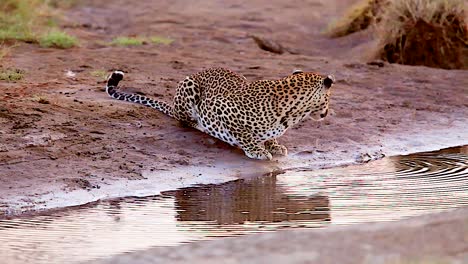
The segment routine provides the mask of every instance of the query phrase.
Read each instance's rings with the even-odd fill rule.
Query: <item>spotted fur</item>
[[[241,148],[249,158],[271,160],[273,154],[287,155],[287,148],[277,143],[276,139],[285,133],[287,129],[299,122],[310,115],[316,120],[324,118],[328,114],[330,91],[333,81],[332,77],[297,70],[291,75],[279,80],[262,80],[249,83],[246,78],[229,70],[221,68],[213,68],[192,75],[179,82],[174,100],[172,105],[140,95],[121,92],[116,90],[118,84],[123,78],[123,73],[119,71],[114,71],[108,79],[106,91],[113,98],[141,104],[154,108],[190,126],[228,143]]]

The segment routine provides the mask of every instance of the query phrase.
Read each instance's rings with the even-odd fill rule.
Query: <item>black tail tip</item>
[[[107,83],[108,86],[117,86],[119,82],[123,79],[124,73],[121,71],[114,71],[109,77]]]
[[[330,88],[334,82],[334,77],[329,75],[330,76],[328,76],[324,79],[323,83],[325,87]]]

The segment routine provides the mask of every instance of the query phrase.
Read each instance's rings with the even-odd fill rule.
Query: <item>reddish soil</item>
[[[365,58],[372,44],[369,32],[357,33],[341,39],[328,39],[321,34],[327,24],[354,1],[327,1],[323,0],[297,1],[176,1],[132,1],[126,0],[106,1],[83,1],[77,6],[65,12],[63,28],[80,39],[80,46],[67,50],[41,48],[33,44],[20,44],[1,62],[1,66],[19,68],[26,72],[24,80],[16,83],[0,83],[0,214],[32,209],[52,201],[51,196],[85,190],[91,200],[106,197],[102,191],[97,195],[101,187],[136,180],[147,181],[146,171],[168,178],[171,171],[201,167],[216,168],[222,164],[229,166],[223,173],[234,175],[240,172],[235,169],[248,167],[260,173],[260,167],[277,168],[287,164],[306,162],[318,167],[360,161],[385,155],[411,151],[415,149],[447,147],[451,144],[467,144],[468,137],[462,131],[468,127],[468,71],[405,66],[378,62],[367,64]],[[282,78],[297,69],[335,75],[337,82],[333,89],[330,114],[324,122],[306,121],[286,133],[279,141],[288,147],[291,155],[268,162],[248,160],[241,151],[192,129],[183,128],[175,121],[152,109],[111,99],[105,94],[103,78],[91,76],[93,71],[120,69],[128,72],[122,84],[127,91],[139,91],[162,100],[171,101],[177,82],[185,76],[210,67],[226,67],[244,75],[250,80]],[[141,46],[123,47],[105,45],[116,36],[167,36],[176,40],[170,45],[145,44]],[[260,49],[249,35],[258,35],[276,41],[292,53],[275,54]],[[67,77],[67,71],[73,71],[77,76]]]

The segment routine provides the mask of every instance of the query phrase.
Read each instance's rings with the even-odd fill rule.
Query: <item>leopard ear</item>
[[[292,74],[294,75],[298,74],[303,73],[303,71],[299,69],[295,69]]]

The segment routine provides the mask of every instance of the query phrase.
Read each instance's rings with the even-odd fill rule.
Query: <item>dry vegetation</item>
[[[386,5],[388,5],[389,0],[362,0],[350,8],[348,12],[341,18],[331,23],[326,32],[330,37],[340,37],[348,35],[353,33],[359,31],[366,29],[370,26],[381,20],[381,15],[382,11]]]
[[[365,0],[351,8],[344,18],[331,24],[328,30],[328,34],[333,37],[341,37],[367,28],[375,24],[375,34],[378,41],[378,45],[375,57],[394,63],[413,65],[423,65],[431,67],[438,67],[448,69],[468,69],[468,35],[465,5],[463,0]]]
[[[412,65],[421,65],[451,69],[468,68],[468,33],[463,0],[394,0],[391,5],[387,8],[378,27],[377,33],[380,41],[377,56],[392,63],[396,63]]]
[[[24,76],[24,71],[20,70],[21,69],[8,68],[4,68],[0,67],[0,81],[15,82],[21,80]]]

